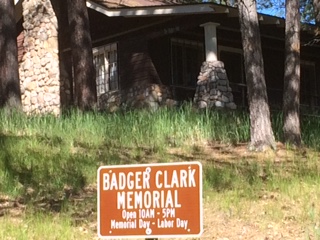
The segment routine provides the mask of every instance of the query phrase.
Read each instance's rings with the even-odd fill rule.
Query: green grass
[[[77,229],[72,228],[72,223],[70,218],[53,216],[54,215],[37,213],[33,215],[25,216],[13,222],[12,219],[5,217],[0,220],[1,227],[0,230],[0,239],[8,239],[28,240],[32,239],[37,240],[48,239],[52,240],[61,239],[84,239],[82,240],[89,239],[85,229],[81,229],[80,227]]]
[[[141,163],[151,158],[164,162],[170,161],[170,155],[167,155],[167,149],[173,147],[180,147],[188,149],[192,146],[196,148],[203,141],[221,142],[227,144],[235,144],[249,141],[249,120],[247,114],[242,112],[196,111],[189,104],[176,109],[161,109],[157,112],[141,111],[135,111],[121,112],[114,114],[72,112],[59,118],[50,115],[46,116],[27,116],[17,113],[0,112],[0,119],[0,187],[1,191],[7,194],[20,194],[26,187],[32,187],[39,191],[44,188],[49,192],[55,192],[67,185],[78,189],[95,180],[95,169],[104,164],[135,163]],[[302,118],[303,141],[305,145],[319,150],[320,136],[320,126],[318,118]],[[278,140],[281,136],[281,116],[277,115],[273,117],[273,127]],[[318,168],[313,170],[307,169],[307,175],[313,174],[318,176]],[[235,179],[230,173],[237,175],[232,168],[225,178]],[[299,174],[304,174],[305,166],[299,166]],[[218,176],[222,173],[218,172],[211,175],[223,182]],[[249,172],[250,181],[256,181],[255,177]],[[226,179],[224,183],[214,183],[218,185],[229,185]],[[247,171],[256,171],[255,168]],[[258,167],[253,165],[249,168]]]
[[[203,140],[212,140],[227,143],[235,143],[248,141],[248,120],[244,114],[231,112],[227,113],[217,112],[199,112],[194,110],[189,106],[185,106],[178,109],[162,109],[156,112],[142,111],[131,111],[124,113],[113,114],[72,112],[59,118],[52,116],[27,116],[17,113],[0,112],[0,156],[2,160],[0,164],[0,187],[5,194],[20,194],[26,187],[31,187],[38,191],[44,188],[49,192],[54,192],[66,185],[72,185],[75,189],[80,188],[95,180],[95,169],[104,164],[133,163],[140,163],[150,156],[161,157],[161,161],[167,162],[166,149],[172,147],[183,147],[195,144]],[[232,130],[235,125],[238,126],[236,131]]]
[[[186,153],[203,154],[201,144],[205,142],[218,142],[230,146],[250,141],[250,123],[247,113],[239,111],[232,112],[212,111],[206,110],[202,111],[194,110],[189,104],[175,109],[161,109],[155,112],[145,110],[120,112],[114,114],[98,113],[83,113],[74,111],[57,118],[53,116],[29,116],[19,113],[0,112],[0,194],[14,198],[22,198],[24,203],[33,203],[43,199],[61,199],[67,202],[66,189],[76,194],[89,184],[94,184],[96,180],[96,171],[99,166],[104,165],[193,160],[183,155]],[[302,117],[302,142],[312,151],[308,156],[298,155],[289,162],[275,162],[271,159],[256,161],[241,158],[236,161],[222,164],[216,162],[204,164],[204,183],[205,195],[217,202],[219,208],[231,210],[240,215],[249,208],[246,203],[260,200],[267,193],[279,193],[284,200],[301,199],[301,204],[306,210],[296,214],[300,220],[309,223],[308,229],[319,221],[319,206],[313,207],[310,200],[319,201],[320,191],[317,187],[320,183],[320,166],[317,152],[320,148],[320,122],[318,117]],[[43,213],[27,214],[22,217],[23,223],[17,223],[19,231],[6,217],[1,219],[0,239],[9,234],[14,239],[39,239],[44,229],[52,229],[53,239],[78,239],[72,229],[73,225],[70,207],[66,206],[62,211],[65,215],[58,216]],[[282,118],[279,114],[274,114],[271,119],[277,141],[281,140]],[[280,219],[284,217],[281,205],[270,205],[266,212],[270,213],[271,217]],[[180,149],[183,153],[176,157],[171,153],[169,149]],[[310,230],[313,235],[320,236],[316,231]]]

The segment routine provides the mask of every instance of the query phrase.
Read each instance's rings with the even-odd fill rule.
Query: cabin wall
[[[247,107],[246,85],[243,62],[243,55],[239,25],[237,17],[230,17],[226,14],[205,14],[182,16],[170,16],[123,18],[110,18],[89,8],[89,15],[91,26],[91,34],[94,48],[116,43],[118,59],[117,65],[119,89],[113,91],[109,91],[98,97],[100,109],[108,109],[115,110],[122,106],[137,107],[148,107],[157,108],[164,105],[177,103],[171,99],[179,100],[192,99],[195,93],[197,78],[200,72],[200,67],[204,60],[204,30],[200,25],[207,22],[215,22],[220,24],[217,29],[218,47],[218,60],[223,61],[236,105]],[[26,111],[40,113],[53,112],[58,115],[62,106],[73,105],[72,59],[67,35],[68,29],[63,26],[61,34],[64,38],[58,38],[57,24],[54,10],[39,15],[35,20],[30,18],[32,7],[24,6],[26,23],[23,24],[24,30],[18,37],[19,55],[23,105]],[[260,24],[266,80],[270,105],[274,108],[281,108],[282,102],[284,63],[284,29],[275,25]],[[307,93],[310,97],[305,101],[306,107],[316,109],[320,104],[320,46],[304,46],[310,36],[304,32],[302,36],[301,58],[305,65],[301,84],[305,88],[309,86]],[[195,42],[203,45],[203,56],[192,61],[198,65],[195,69],[194,83],[187,86],[179,85],[175,79],[172,46],[172,40]],[[61,21],[58,25],[67,25],[67,19],[60,17]],[[40,3],[49,6],[51,1],[47,0]],[[308,73],[314,68],[314,75]],[[50,26],[48,18],[53,19]],[[58,52],[58,48],[63,51]]]
[[[161,106],[173,105],[176,103],[172,99],[172,95],[168,86],[162,84],[159,74],[151,56],[147,39],[143,36],[137,37],[127,38],[119,41],[117,45],[118,49],[119,90],[108,92],[98,97],[98,104],[100,109],[106,109],[110,111],[114,111],[121,107],[138,108],[147,108],[156,109]]]

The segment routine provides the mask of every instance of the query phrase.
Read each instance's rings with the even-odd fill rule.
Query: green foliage
[[[264,12],[269,12],[273,15],[281,17],[285,17],[285,0],[270,0],[266,1],[257,1],[258,5],[258,10]],[[305,22],[310,23],[315,21],[314,8],[312,0],[300,0],[300,6],[301,18],[302,22]]]
[[[100,165],[142,163],[150,161],[169,162],[171,157],[166,151],[173,147],[177,147],[194,150],[204,142],[218,142],[231,145],[248,142],[250,137],[250,125],[247,113],[240,111],[234,111],[226,112],[205,110],[201,111],[193,109],[191,105],[186,104],[177,109],[161,109],[155,112],[144,110],[135,110],[113,114],[72,112],[59,118],[52,116],[27,116],[20,113],[0,112],[0,191],[11,195],[26,194],[27,189],[33,189],[34,195],[52,194],[61,193],[66,186],[71,186],[75,190],[80,189],[88,183],[95,182],[96,170]],[[303,117],[302,122],[302,137],[305,145],[320,150],[318,129],[320,129],[318,117]],[[208,181],[217,186],[232,186],[237,171],[233,168],[228,176],[222,177],[218,174],[208,174]],[[272,123],[277,139],[281,139],[282,125],[282,119],[280,114],[274,114]],[[256,180],[254,173],[258,169],[251,169],[247,181],[249,183]]]

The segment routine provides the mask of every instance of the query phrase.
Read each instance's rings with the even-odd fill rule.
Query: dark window
[[[172,63],[172,84],[177,86],[192,87],[196,87],[197,78],[199,74],[201,65],[204,60],[203,44],[199,42],[180,39],[171,39]]]
[[[311,62],[301,62],[301,74],[300,95],[300,101],[301,105],[310,106],[308,107],[320,106],[320,95],[319,97],[320,91],[320,85],[316,83],[315,69],[315,65]]]
[[[243,55],[238,49],[233,50],[231,49],[226,48],[226,50],[225,51],[223,47],[219,53],[220,57],[219,59],[224,63],[227,74],[229,81],[230,86],[232,89],[233,96],[234,98],[234,102],[239,106],[247,106],[247,98],[246,91],[247,89],[244,76]]]

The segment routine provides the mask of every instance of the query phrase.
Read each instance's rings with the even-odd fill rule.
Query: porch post
[[[217,53],[217,39],[216,28],[221,24],[211,22],[207,22],[207,23],[202,24],[199,26],[204,27],[205,39],[206,58],[206,60],[207,62],[216,61],[218,60]]]

